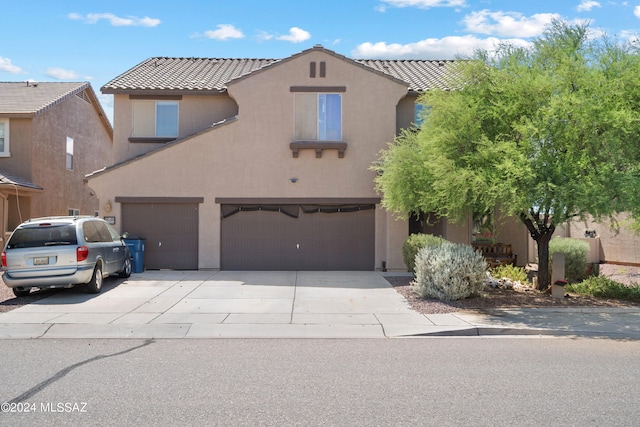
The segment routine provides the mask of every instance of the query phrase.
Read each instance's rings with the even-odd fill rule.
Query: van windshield
[[[7,245],[8,249],[37,247],[63,245],[77,245],[77,241],[75,225],[62,224],[57,225],[30,227],[25,227],[15,230]]]

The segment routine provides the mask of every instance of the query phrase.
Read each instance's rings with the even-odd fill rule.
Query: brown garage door
[[[198,269],[198,225],[199,217],[198,213],[199,203],[192,199],[180,200],[173,198],[166,201],[160,199],[149,201],[139,199],[122,203],[122,231],[128,232],[131,237],[140,237],[146,239],[144,257],[145,269],[168,269],[187,270]]]
[[[221,222],[221,268],[227,270],[351,270],[370,271],[374,269],[375,240],[375,212],[372,206],[352,206],[345,209],[328,206],[320,206],[316,208],[294,207],[246,207],[242,210],[223,205],[223,218]],[[234,213],[224,217],[225,211]]]

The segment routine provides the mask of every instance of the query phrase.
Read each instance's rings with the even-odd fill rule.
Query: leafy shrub
[[[640,301],[640,285],[633,285],[627,286],[604,276],[592,276],[579,283],[569,284],[565,288],[568,292],[572,292],[584,295],[588,295],[600,298],[607,298],[631,301],[637,302]]]
[[[503,278],[507,278],[514,282],[518,281],[524,284],[529,283],[529,278],[527,273],[524,268],[508,264],[509,265],[502,265],[495,267],[490,270],[491,275],[495,278],[499,279]]]
[[[589,244],[580,240],[568,238],[553,238],[549,244],[549,259],[550,265],[554,253],[560,253],[564,254],[565,260],[565,279],[570,283],[576,283],[586,278],[587,255],[589,251]]]
[[[428,234],[412,234],[404,242],[402,249],[403,258],[409,272],[415,272],[415,258],[420,249],[426,246],[438,246],[446,240],[440,237]]]
[[[486,262],[481,254],[468,245],[444,241],[439,245],[428,245],[418,251],[416,258],[415,269],[416,277],[412,283],[414,291],[422,298],[433,298],[446,301],[462,299],[478,293],[483,287],[487,266]]]

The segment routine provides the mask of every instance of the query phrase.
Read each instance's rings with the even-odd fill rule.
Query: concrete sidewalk
[[[373,338],[427,336],[562,335],[640,339],[640,309],[613,310],[609,309],[531,309],[423,315],[412,310],[401,295],[391,287],[379,272],[272,272],[149,271],[133,275],[126,281],[108,279],[101,294],[89,295],[81,288],[62,291],[53,296],[0,315],[0,338]]]

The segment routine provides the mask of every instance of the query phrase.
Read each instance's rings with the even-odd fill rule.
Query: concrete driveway
[[[403,297],[392,288],[379,272],[259,272],[206,271],[146,271],[124,280],[108,279],[101,294],[89,295],[81,288],[60,291],[55,295],[0,315],[0,338],[214,338],[357,338],[394,337],[468,329],[471,325],[455,314],[421,315],[410,308]]]

